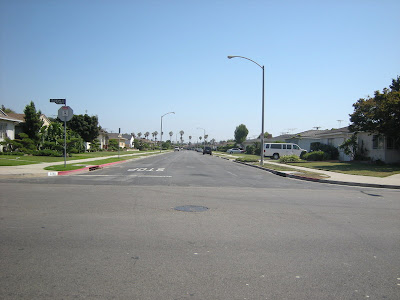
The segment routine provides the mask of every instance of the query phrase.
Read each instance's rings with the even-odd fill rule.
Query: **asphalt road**
[[[400,192],[396,190],[348,187],[300,181],[276,176],[264,171],[194,152],[182,151],[133,161],[105,169],[79,175],[11,180],[0,180],[0,299],[7,299],[400,299]],[[190,205],[206,207],[206,211],[196,212],[181,211],[174,209],[181,206],[192,209]]]

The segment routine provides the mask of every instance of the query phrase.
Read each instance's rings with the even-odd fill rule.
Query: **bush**
[[[326,153],[322,151],[314,151],[309,153],[308,153],[303,156],[304,159],[308,161],[318,161],[329,160],[330,158],[329,154]]]
[[[9,152],[3,151],[5,152],[0,152],[0,155],[9,155],[18,156],[22,156],[25,154],[22,152],[17,151],[15,152]]]
[[[325,160],[337,160],[339,157],[339,152],[337,148],[331,145],[322,144],[318,142],[314,142],[316,143],[311,143],[310,148],[311,151],[323,151],[330,157]]]
[[[282,163],[299,162],[302,160],[296,155],[287,155],[285,156],[280,157],[279,162]]]
[[[249,146],[247,146],[246,150],[246,154],[254,154],[255,150],[255,146],[251,145]]]
[[[63,155],[62,153],[57,151],[48,149],[43,149],[45,150],[41,150],[35,151],[34,150],[33,155],[38,156],[45,156],[58,157],[62,157]]]
[[[258,162],[259,160],[255,158],[244,157],[240,157],[236,159],[236,161],[245,162]]]

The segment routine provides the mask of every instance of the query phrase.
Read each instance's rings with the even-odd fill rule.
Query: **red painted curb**
[[[91,168],[97,169],[108,166],[124,162],[126,162],[126,160],[124,160],[122,161],[115,162],[99,165],[95,165],[90,167],[86,167],[79,169],[67,171],[58,171],[58,176],[68,175],[69,174],[73,173],[86,171],[90,171]]]

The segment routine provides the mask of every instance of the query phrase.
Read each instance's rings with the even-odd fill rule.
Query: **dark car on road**
[[[203,156],[204,154],[208,154],[212,155],[212,151],[211,147],[205,147],[203,150]]]

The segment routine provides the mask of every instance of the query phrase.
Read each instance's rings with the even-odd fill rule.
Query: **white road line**
[[[237,177],[239,176],[231,172],[227,171],[228,173],[236,177]]]
[[[99,177],[133,177],[150,178],[170,178],[173,176],[166,176],[148,175],[72,175],[75,176],[87,176],[94,177],[92,176]]]

